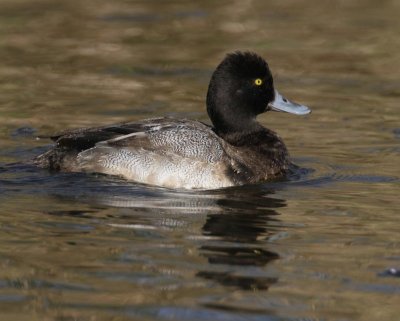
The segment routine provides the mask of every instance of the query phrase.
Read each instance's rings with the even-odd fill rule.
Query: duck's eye
[[[258,78],[256,80],[255,78],[254,84],[258,86],[259,86],[263,83],[262,79]]]

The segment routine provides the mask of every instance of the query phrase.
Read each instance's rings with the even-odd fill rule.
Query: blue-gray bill
[[[298,104],[287,99],[281,95],[279,93],[276,89],[275,92],[275,99],[267,105],[269,106],[271,110],[275,111],[279,111],[286,112],[298,115],[305,115],[311,113],[311,110],[306,106]]]

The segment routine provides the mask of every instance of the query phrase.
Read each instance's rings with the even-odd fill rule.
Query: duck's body
[[[106,127],[80,129],[52,137],[56,142],[56,147],[36,158],[36,164],[54,170],[74,172],[87,171],[121,176],[134,181],[171,188],[204,189],[212,189],[259,182],[285,175],[289,165],[288,153],[283,143],[275,133],[266,129],[240,137],[241,139],[231,144],[216,134],[211,127],[197,121],[171,118],[156,118],[133,123],[127,123]],[[254,145],[248,147],[248,141],[253,141]]]
[[[267,102],[274,102],[279,98],[283,99],[273,88],[272,77],[264,60],[255,54],[245,53],[236,53],[227,56],[214,73],[210,85],[207,98],[207,109],[214,128],[194,120],[166,118],[156,118],[137,122],[74,130],[50,137],[57,142],[55,147],[46,153],[37,157],[34,162],[39,166],[56,170],[78,172],[95,172],[121,176],[133,181],[172,188],[201,189],[212,189],[261,182],[284,176],[288,171],[290,162],[287,150],[282,140],[272,131],[261,126],[255,119],[256,115],[270,108],[277,108]],[[304,113],[306,107],[297,105],[296,113]],[[294,108],[296,105],[285,100],[289,107]],[[226,83],[221,86],[220,78]]]

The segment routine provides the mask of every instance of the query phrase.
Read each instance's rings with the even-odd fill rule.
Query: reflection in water
[[[274,209],[259,209],[256,202],[245,210],[239,210],[235,213],[217,214],[211,214],[207,216],[207,220],[202,229],[204,235],[218,237],[218,242],[211,242],[200,247],[200,253],[207,258],[210,264],[243,267],[262,267],[266,265],[270,262],[279,258],[278,254],[264,248],[265,241],[274,233],[273,225],[278,221],[275,216],[279,214]],[[273,284],[277,282],[278,278],[261,275],[241,275],[240,270],[239,273],[232,272],[232,267],[227,271],[214,270],[212,269],[198,272],[196,276],[214,280],[226,286],[235,286],[245,290],[266,290]],[[268,202],[271,207],[282,207],[284,203],[280,200],[263,196],[260,200],[263,200],[265,208]]]
[[[201,227],[201,233],[205,237],[198,246],[198,253],[208,261],[208,265],[202,265],[196,273],[197,277],[215,281],[224,286],[232,286],[247,290],[255,289],[265,290],[278,281],[276,277],[265,275],[265,265],[279,258],[279,254],[265,248],[268,239],[279,231],[278,209],[287,206],[284,200],[271,197],[274,191],[262,185],[211,191],[182,192],[134,184],[113,177],[76,174],[60,174],[47,175],[43,172],[44,176],[32,173],[37,179],[41,179],[47,193],[51,191],[52,196],[59,203],[82,201],[91,204],[91,208],[83,210],[77,209],[67,210],[57,209],[44,211],[50,216],[100,220],[101,216],[99,210],[111,206],[124,208],[116,214],[108,214],[104,219],[107,225],[117,228],[148,230],[159,228],[178,229],[186,229],[193,215],[204,220]],[[32,186],[36,193],[41,192]],[[87,230],[80,226],[81,231]]]
[[[208,264],[199,266],[196,276],[207,280],[211,280],[223,286],[237,287],[243,290],[267,290],[270,286],[278,281],[277,277],[268,275],[265,271],[265,266],[272,261],[279,259],[279,254],[266,248],[267,240],[279,231],[278,209],[287,206],[284,200],[271,197],[275,191],[260,186],[251,186],[204,192],[180,192],[128,183],[114,178],[106,177],[92,177],[86,182],[87,186],[72,190],[74,195],[62,194],[52,194],[60,200],[81,198],[91,202],[93,206],[113,206],[129,208],[129,212],[121,211],[116,219],[118,223],[109,225],[119,228],[150,230],[158,227],[172,229],[188,229],[188,215],[195,214],[206,219],[201,228],[204,238],[198,247],[198,251],[201,256],[207,258]],[[74,211],[70,215],[91,215],[87,212],[80,213]],[[95,181],[97,188],[93,192],[91,179]]]
[[[197,273],[197,276],[207,279],[215,280],[225,286],[235,286],[240,288],[244,290],[255,290],[253,289],[262,290],[266,290],[272,285],[278,281],[278,278],[272,277],[262,277],[240,276],[235,276],[228,272],[209,272],[204,271]]]
[[[279,254],[264,248],[267,240],[276,233],[279,222],[277,218],[278,212],[274,209],[286,206],[283,200],[267,196],[273,194],[272,190],[265,191],[261,186],[250,186],[210,192],[174,192],[166,190],[150,188],[153,192],[147,194],[145,198],[129,195],[116,195],[98,199],[101,204],[124,206],[138,209],[150,216],[156,214],[157,219],[152,221],[151,226],[163,225],[170,227],[185,227],[185,218],[178,214],[206,214],[205,222],[202,228],[202,234],[206,237],[198,249],[201,256],[206,257],[209,264],[204,266],[195,275],[202,278],[215,281],[224,286],[234,286],[246,290],[266,290],[273,284],[277,282],[278,278],[265,275],[264,267],[270,262],[279,258]],[[135,224],[130,226],[143,226],[143,218],[136,217]],[[248,275],[251,266],[259,270],[255,275]],[[160,219],[160,209],[164,215],[169,214],[168,219]],[[241,267],[247,268],[245,271]]]

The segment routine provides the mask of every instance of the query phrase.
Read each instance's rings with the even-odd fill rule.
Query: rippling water
[[[400,182],[399,45],[398,38],[400,5],[395,1],[221,1],[186,2],[128,1],[4,1],[0,3],[0,238],[0,320],[366,320],[398,320],[400,313],[400,242],[399,203]],[[237,49],[256,51],[268,60],[278,89],[288,97],[312,107],[314,113],[304,118],[274,112],[261,115],[260,121],[283,137],[299,169],[286,181],[207,192],[182,192],[140,185],[101,175],[52,173],[22,164],[28,159],[48,149],[50,142],[35,137],[66,129],[167,115],[207,120],[204,99],[211,72],[226,53]]]

